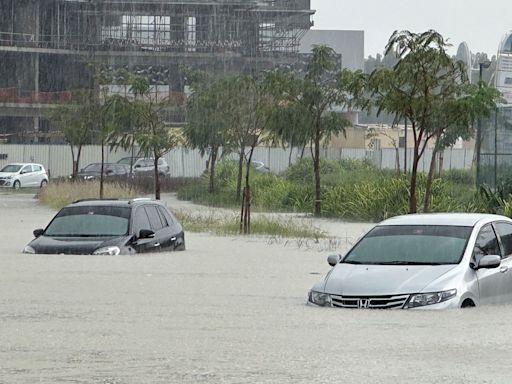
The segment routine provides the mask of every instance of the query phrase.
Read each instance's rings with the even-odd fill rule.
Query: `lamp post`
[[[476,182],[477,188],[480,184],[480,176],[481,156],[482,126],[481,118],[479,116],[477,124],[476,141],[475,145],[476,153]],[[479,87],[483,86],[482,85],[482,80],[483,68],[488,68],[492,63],[487,60],[479,63]]]

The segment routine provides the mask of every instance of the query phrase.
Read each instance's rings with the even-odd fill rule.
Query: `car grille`
[[[332,307],[375,309],[391,309],[395,308],[398,309],[403,308],[409,297],[409,295],[404,295],[375,296],[345,296],[331,295]]]
[[[5,180],[0,178],[0,186],[5,184],[7,182]]]

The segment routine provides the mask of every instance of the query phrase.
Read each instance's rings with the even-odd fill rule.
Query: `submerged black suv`
[[[38,229],[34,231],[35,238],[24,248],[23,252],[31,254],[78,254],[111,255],[180,250],[185,250],[185,241],[184,232],[180,224],[173,215],[161,202],[149,199],[141,198],[130,200],[100,200],[94,199],[80,200],[68,205],[60,210],[45,229]]]

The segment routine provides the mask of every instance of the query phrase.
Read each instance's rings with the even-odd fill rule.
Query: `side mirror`
[[[36,238],[41,236],[44,233],[44,229],[37,229],[33,231],[33,234]]]
[[[476,266],[475,269],[490,269],[499,267],[501,263],[501,257],[498,255],[487,255],[482,257],[481,257]]]
[[[338,264],[341,260],[341,255],[337,254],[332,255],[328,256],[327,261],[329,265],[333,267]]]
[[[139,233],[139,239],[143,239],[154,238],[155,236],[155,235],[154,231],[146,229],[141,229]]]
[[[140,168],[141,166],[142,165],[138,164],[133,167],[135,168]]]

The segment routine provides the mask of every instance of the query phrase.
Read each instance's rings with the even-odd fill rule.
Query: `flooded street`
[[[512,352],[512,306],[491,307],[441,312],[417,311],[378,311],[323,309],[304,305],[307,291],[328,269],[325,250],[295,242],[277,242],[262,238],[244,239],[187,233],[187,250],[183,252],[128,257],[43,255],[22,255],[21,250],[32,237],[32,230],[46,225],[54,212],[38,205],[31,195],[20,194],[10,195],[0,192],[0,227],[3,239],[0,246],[0,383],[99,383],[103,384],[184,383],[509,383],[511,376],[508,360]]]

